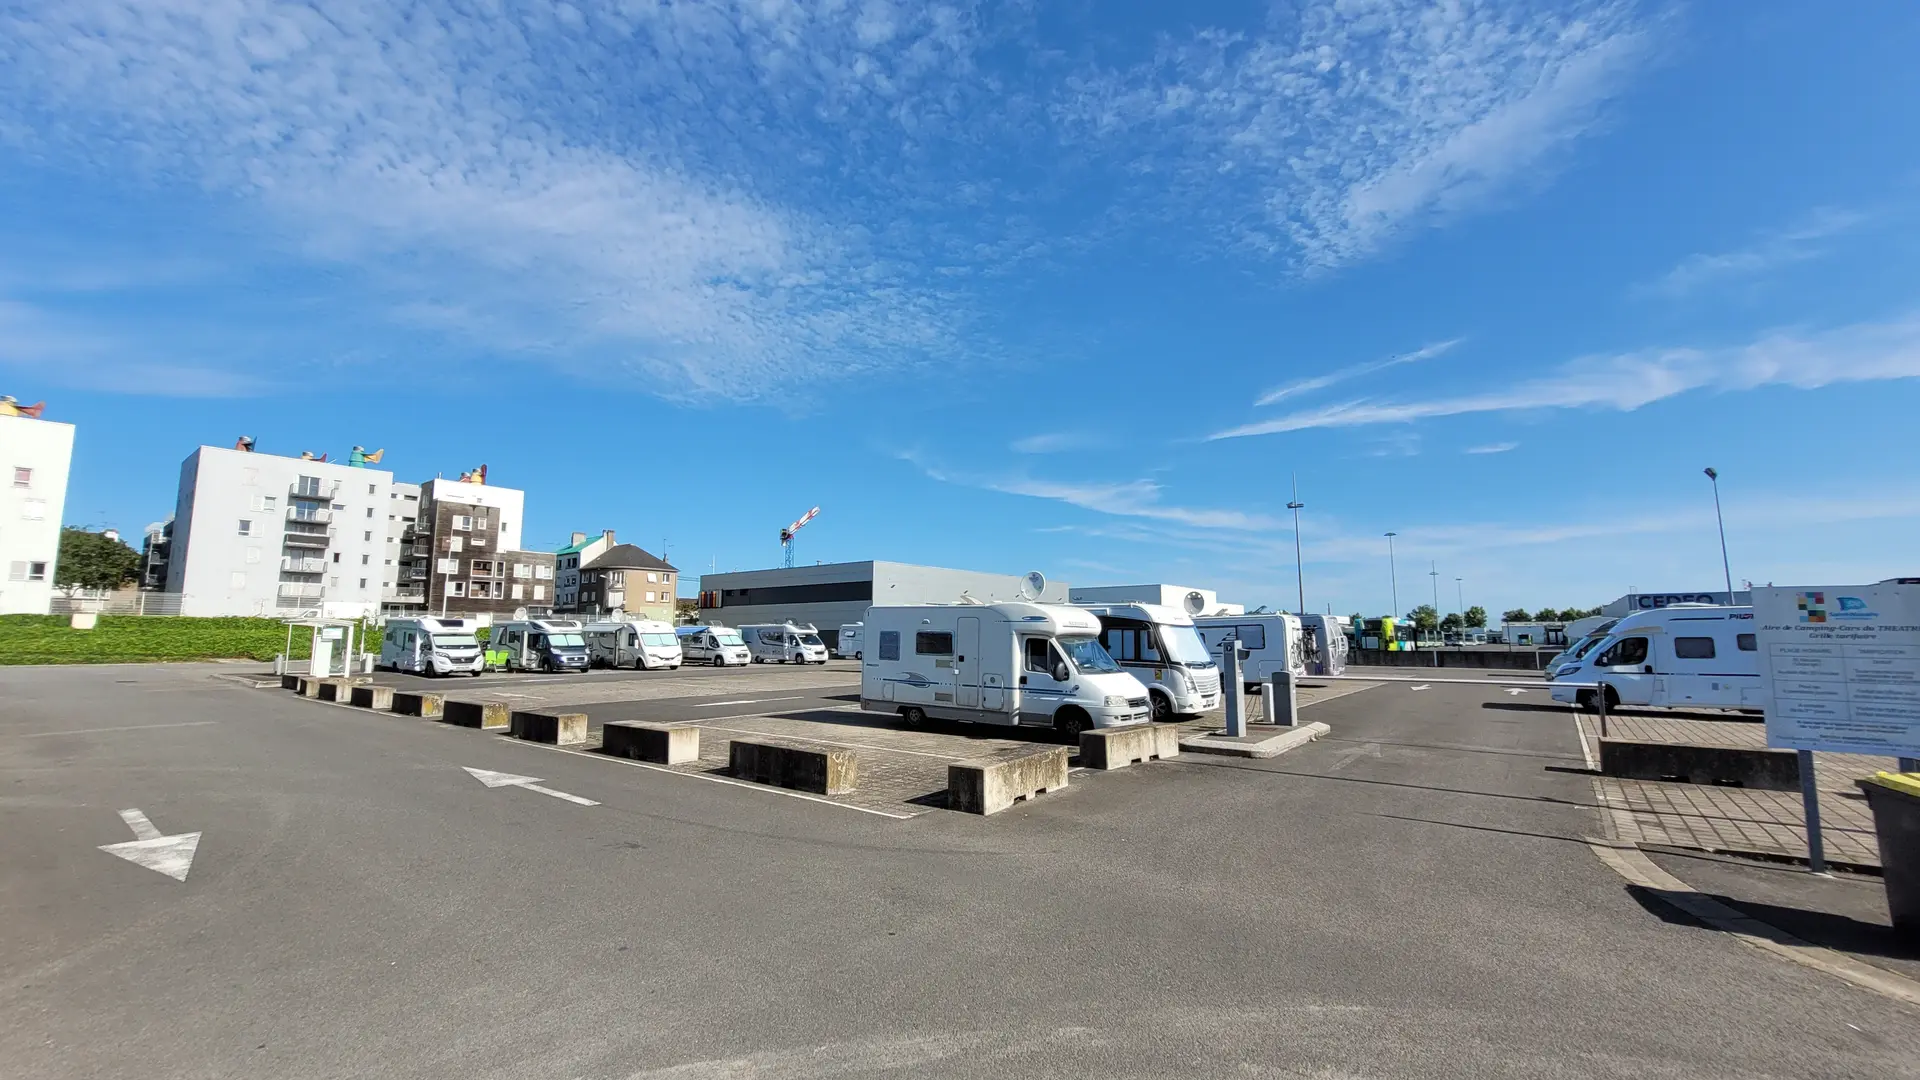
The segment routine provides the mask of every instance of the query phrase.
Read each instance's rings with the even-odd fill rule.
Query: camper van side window
[[[1673,641],[1676,659],[1714,659],[1716,654],[1714,640],[1710,637],[1675,637]]]
[[[897,661],[900,657],[900,631],[880,631],[879,638],[879,656],[881,660],[890,660]]]
[[[946,656],[953,655],[953,634],[949,632],[924,632],[916,632],[915,651],[917,655],[925,655]]]
[[[1258,624],[1236,626],[1238,640],[1242,641],[1250,651],[1260,651],[1265,649],[1265,626]]]
[[[1595,666],[1602,667],[1641,664],[1645,662],[1648,654],[1648,640],[1643,637],[1630,637],[1617,642],[1603,653],[1595,662]]]
[[[1736,635],[1736,643],[1738,651],[1757,651],[1756,634],[1744,633]]]
[[[1050,673],[1051,669],[1048,642],[1045,638],[1027,638],[1026,643],[1026,667],[1030,672]]]

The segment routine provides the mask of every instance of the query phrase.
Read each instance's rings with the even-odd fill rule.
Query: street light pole
[[[1390,531],[1384,534],[1388,540],[1389,544],[1390,572],[1390,579],[1392,591],[1392,616],[1399,617],[1397,594],[1397,570],[1395,566],[1393,540],[1397,533]]]
[[[1286,506],[1293,512],[1296,547],[1296,571],[1298,598],[1297,614],[1304,617],[1304,591],[1299,514],[1304,505],[1298,498],[1297,481],[1297,474],[1293,474],[1292,481],[1293,498]]]
[[[1703,471],[1712,484],[1723,564],[1728,604],[1734,604],[1734,598],[1725,537],[1724,524],[1717,484],[1717,471],[1710,466]]]
[[[1464,627],[1466,609],[1464,604],[1463,589],[1463,578],[1456,575],[1457,596],[1458,610],[1462,617],[1462,623]]]

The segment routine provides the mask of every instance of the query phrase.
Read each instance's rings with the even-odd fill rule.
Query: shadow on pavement
[[[1889,924],[1866,921],[1846,914],[1739,899],[1705,890],[1699,894],[1812,944],[1861,957],[1874,957],[1904,962],[1887,966],[1910,976],[1920,972],[1920,945],[1901,940]],[[1670,892],[1629,884],[1626,891],[1645,909],[1671,924],[1699,927],[1705,925],[1669,902]]]
[[[1325,774],[1260,767],[1236,763],[1232,759],[1182,754],[1175,762],[1188,766],[1248,771],[1270,776],[1280,776],[1472,796],[1536,803],[1556,804],[1585,809],[1604,809],[1602,805],[1594,802],[1539,795],[1528,795],[1455,788],[1336,774]],[[1437,824],[1451,824],[1444,822],[1433,822]]]

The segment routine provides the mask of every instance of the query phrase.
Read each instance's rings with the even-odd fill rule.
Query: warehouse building
[[[734,626],[791,621],[798,624],[811,624],[830,635],[842,624],[860,622],[867,607],[876,604],[954,604],[968,598],[984,602],[1021,600],[1024,576],[986,573],[881,561],[863,561],[703,575],[700,580],[700,617],[702,623]],[[1067,603],[1069,589],[1065,583],[1049,582],[1039,598],[1042,602]]]
[[[1244,605],[1221,602],[1215,590],[1165,583],[1075,587],[1069,590],[1071,601],[1077,604],[1141,603],[1159,605],[1194,614],[1209,615],[1240,615],[1245,613]]]

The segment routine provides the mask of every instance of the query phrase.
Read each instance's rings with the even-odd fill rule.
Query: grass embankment
[[[68,616],[0,615],[0,665],[118,663],[242,659],[268,661],[287,647],[287,624],[271,618],[210,618],[102,615],[93,630],[72,630]],[[292,645],[292,658],[307,659],[312,630],[295,627]]]

